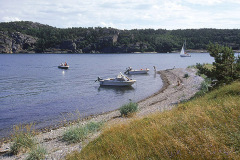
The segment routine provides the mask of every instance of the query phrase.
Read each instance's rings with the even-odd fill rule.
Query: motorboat
[[[68,69],[69,67],[69,65],[67,65],[66,61],[65,64],[61,63],[58,67],[58,68],[63,69]]]
[[[126,68],[126,71],[123,73],[128,74],[147,74],[149,70],[148,68],[144,69],[136,70],[134,70],[130,67]]]
[[[133,85],[136,81],[137,80],[133,80],[129,78],[126,76],[125,76],[120,72],[116,78],[113,78],[103,79],[99,77],[97,78],[99,79],[95,80],[100,82],[100,86],[129,86]]]

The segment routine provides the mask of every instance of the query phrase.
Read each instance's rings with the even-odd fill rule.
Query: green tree
[[[240,65],[240,60],[239,56],[237,57],[235,57],[232,48],[226,46],[222,46],[217,44],[210,43],[208,46],[208,51],[210,54],[210,56],[214,57],[215,62],[213,62],[213,67],[212,69],[208,69],[204,67],[204,65],[197,64],[197,67],[201,73],[206,75],[213,80],[217,80],[217,85],[223,84],[226,83],[230,83],[235,80],[238,79],[239,79],[240,74],[240,70],[239,63]]]

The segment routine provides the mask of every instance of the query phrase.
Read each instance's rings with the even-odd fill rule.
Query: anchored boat
[[[135,74],[147,74],[149,70],[150,69],[145,68],[147,69],[134,70],[130,67],[126,68],[126,71],[123,73],[128,74],[132,74],[130,75]]]
[[[182,47],[180,54],[181,57],[191,57],[191,55],[185,51],[186,47],[186,40]]]
[[[120,72],[118,76],[115,78],[101,79],[99,76],[98,79],[95,81],[99,81],[101,86],[130,86],[136,82],[136,80],[129,79],[127,76],[125,76]]]

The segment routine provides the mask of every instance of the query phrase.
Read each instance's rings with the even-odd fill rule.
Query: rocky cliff
[[[10,33],[6,31],[7,32],[0,31],[0,53],[34,53],[35,44],[36,44],[38,38],[34,37],[24,34],[23,34],[19,32]]]

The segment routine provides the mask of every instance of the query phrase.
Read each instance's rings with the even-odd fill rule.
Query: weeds
[[[211,79],[207,78],[206,77],[202,83],[201,82],[200,90],[196,93],[194,97],[197,97],[202,96],[208,92],[210,87],[211,87]]]
[[[31,128],[32,128],[33,124],[29,124],[31,125],[19,125],[14,127],[13,143],[12,144],[10,147],[10,152],[15,155],[16,155],[21,152],[26,153],[24,152],[30,151],[29,155],[27,158],[27,160],[40,160],[45,158],[46,151],[44,148],[37,146],[37,144],[33,138],[34,134],[34,130],[33,132]]]
[[[130,102],[130,103],[123,105],[120,109],[121,116],[128,116],[133,113],[137,111],[138,109],[138,104],[133,102]]]
[[[73,127],[68,130],[63,134],[62,139],[62,140],[67,142],[70,143],[76,143],[81,141],[86,138],[89,133],[93,133],[96,132],[102,127],[103,123],[104,122],[91,122],[83,126]]]
[[[31,131],[32,124],[28,125],[19,125],[14,127],[13,143],[10,147],[10,151],[11,153],[16,155],[17,154],[20,152],[25,152],[31,149],[35,144],[34,140],[33,139],[33,135]]]
[[[41,160],[45,158],[46,153],[47,153],[45,148],[38,146],[36,148],[32,148],[27,158],[25,159],[28,160]]]

